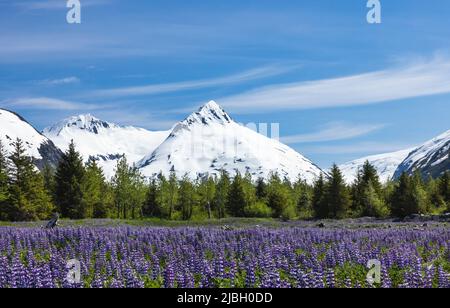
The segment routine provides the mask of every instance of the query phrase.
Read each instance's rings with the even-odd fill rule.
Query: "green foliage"
[[[412,178],[405,173],[403,173],[400,178],[398,183],[392,195],[391,202],[391,210],[393,215],[397,217],[405,217],[414,214],[425,214],[429,208],[428,197],[419,174],[417,172]]]
[[[347,216],[347,212],[351,204],[351,200],[349,191],[344,181],[342,174],[337,165],[333,165],[331,171],[331,175],[326,185],[325,190],[326,213],[326,217],[331,218],[343,218]]]
[[[368,162],[358,171],[355,183],[349,187],[345,183],[339,168],[334,164],[329,176],[320,175],[312,186],[300,179],[293,183],[274,174],[268,180],[260,179],[253,183],[251,174],[237,174],[233,179],[224,171],[217,177],[204,177],[193,181],[186,176],[179,180],[172,171],[168,179],[161,175],[147,182],[135,167],[129,166],[125,157],[118,161],[115,174],[111,181],[106,180],[102,170],[92,158],[84,165],[81,157],[72,141],[55,171],[49,166],[45,166],[40,174],[34,166],[32,159],[26,156],[22,141],[16,140],[12,154],[8,156],[0,141],[0,220],[36,220],[49,218],[56,205],[63,217],[75,219],[90,218],[108,218],[131,219],[144,218],[200,222],[207,219],[233,217],[278,218],[282,220],[320,218],[337,218],[369,216],[382,218],[388,216],[403,217],[413,214],[439,214],[450,210],[449,194],[450,188],[450,172],[444,173],[441,178],[424,181],[419,172],[411,176],[403,174],[398,181],[391,181],[382,186],[374,167]]]
[[[198,189],[198,192],[199,200],[201,204],[207,213],[209,219],[213,218],[212,210],[214,199],[216,192],[216,183],[215,183],[213,178],[209,177],[201,179]]]
[[[85,175],[85,171],[81,155],[75,150],[75,145],[72,140],[69,146],[69,148],[63,155],[58,166],[55,177],[55,202],[63,217],[74,219],[81,219],[86,217],[86,213],[83,201],[83,183]]]
[[[271,208],[264,202],[260,201],[258,201],[248,207],[246,211],[246,217],[265,218],[269,218],[273,216],[273,212]]]
[[[130,167],[125,156],[118,161],[115,174],[112,180],[112,189],[114,197],[115,213],[117,218],[127,219],[130,218],[134,219],[137,218],[142,217],[142,207],[145,201],[147,191],[144,179],[140,173],[135,167]]]
[[[316,218],[327,218],[328,214],[328,210],[326,201],[325,196],[325,182],[324,178],[322,174],[320,174],[319,178],[315,181],[313,190],[312,205],[314,213]]]
[[[244,180],[239,172],[237,173],[232,182],[228,194],[226,206],[227,210],[231,216],[236,217],[245,217],[245,211],[247,206],[248,206],[246,193],[245,188]]]
[[[382,186],[379,180],[379,177],[375,168],[367,160],[364,164],[362,169],[358,171],[356,180],[352,188],[352,208],[351,206],[352,216],[358,216],[385,217],[389,215],[389,210],[384,199]]]
[[[271,176],[267,189],[267,201],[269,208],[271,208],[273,213],[273,217],[278,218],[282,218],[286,221],[295,217],[295,206],[290,189],[290,185],[285,182],[281,182],[281,181],[277,174]]]
[[[107,184],[102,170],[94,159],[90,159],[86,165],[86,171],[82,187],[83,195],[83,200],[85,209],[86,217],[99,218],[106,218],[108,215],[108,199],[107,197],[109,193]]]
[[[8,182],[8,171],[7,158],[7,154],[1,141],[0,139],[0,220],[7,220],[8,216],[8,214],[6,210],[7,204],[7,200],[9,199]]]
[[[158,187],[157,183],[155,179],[152,179],[148,187],[145,202],[144,201],[142,212],[144,217],[155,217],[162,218],[162,212],[160,206],[158,202]]]
[[[181,212],[181,220],[190,220],[192,217],[195,205],[197,204],[197,197],[194,186],[186,174],[181,181],[179,185],[178,200],[178,208]],[[201,199],[205,202],[211,202],[204,199]],[[208,194],[208,191],[204,192]],[[205,195],[204,198],[208,198]],[[207,190],[207,185],[205,189]]]
[[[18,139],[13,144],[14,150],[9,158],[11,162],[11,166],[9,170],[8,198],[6,202],[5,210],[8,220],[17,221],[27,221],[48,218],[53,209],[52,205],[50,201],[50,197],[45,189],[43,177],[36,169],[31,158],[26,156],[22,140]]]
[[[226,217],[226,211],[228,200],[228,196],[230,188],[231,182],[230,184],[230,179],[228,174],[226,171],[222,171],[221,174],[220,178],[217,183],[216,186],[216,191],[213,202],[215,211],[217,216],[217,218],[221,219]]]

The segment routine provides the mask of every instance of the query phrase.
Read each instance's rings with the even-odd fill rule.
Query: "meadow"
[[[385,222],[377,224],[364,224],[319,228],[311,224],[284,224],[280,222],[260,220],[257,226],[254,221],[228,221],[234,223],[226,228],[217,224],[204,225],[156,226],[157,222],[151,221],[135,223],[105,220],[97,221],[62,222],[63,226],[52,230],[45,230],[38,226],[20,225],[0,227],[0,287],[5,288],[213,288],[369,288],[450,288],[450,229],[444,224],[409,225]],[[381,281],[372,285],[366,281],[368,260],[379,260],[381,264]],[[80,282],[74,282],[67,279],[67,262],[74,259],[80,262]]]

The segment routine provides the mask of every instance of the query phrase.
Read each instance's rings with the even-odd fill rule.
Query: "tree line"
[[[321,175],[311,186],[300,178],[294,183],[273,173],[267,180],[259,178],[255,183],[250,174],[237,174],[233,177],[224,171],[217,177],[204,177],[193,180],[186,176],[178,179],[173,172],[167,178],[162,174],[147,181],[137,169],[129,165],[125,156],[118,161],[114,175],[111,180],[106,179],[102,169],[94,159],[90,159],[85,163],[72,142],[55,169],[47,165],[40,173],[35,167],[32,159],[25,154],[25,144],[18,138],[13,144],[13,151],[9,156],[0,142],[0,220],[25,221],[47,219],[56,211],[66,218],[75,219],[96,218],[138,219],[151,217],[172,220],[199,220],[237,217],[280,218],[284,220],[321,218],[339,219],[351,217],[404,217],[414,214],[440,214],[450,211],[450,171],[437,179],[423,179],[419,172],[412,175],[403,174],[398,180],[382,184],[375,168],[367,161],[359,171],[353,185],[347,185],[339,168],[335,164],[328,175]]]

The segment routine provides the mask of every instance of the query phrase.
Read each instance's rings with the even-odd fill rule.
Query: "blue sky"
[[[167,129],[208,100],[216,100],[239,122],[280,123],[281,137],[285,142],[323,167],[368,155],[403,149],[423,142],[449,129],[450,96],[450,2],[446,0],[424,1],[410,0],[382,1],[382,24],[372,25],[366,22],[366,0],[337,1],[333,0],[304,1],[228,0],[156,1],[82,0],[82,24],[67,25],[65,0],[0,0],[0,106],[19,112],[40,130],[67,116],[88,112],[111,122],[154,129]]]

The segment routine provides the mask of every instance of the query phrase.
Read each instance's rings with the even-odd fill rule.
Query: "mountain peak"
[[[229,116],[221,106],[214,101],[210,101],[198,109],[198,111],[192,114],[188,117],[182,122],[183,124],[190,125],[195,123],[199,123],[203,125],[207,125],[211,123],[217,123],[222,124],[231,123],[232,121],[231,117]]]
[[[78,129],[87,131],[95,134],[99,134],[99,130],[106,129],[117,126],[115,125],[101,120],[97,118],[91,114],[82,114],[70,117],[63,120],[51,127],[44,129],[44,135],[57,135],[61,133],[61,131],[67,128],[70,129]]]

